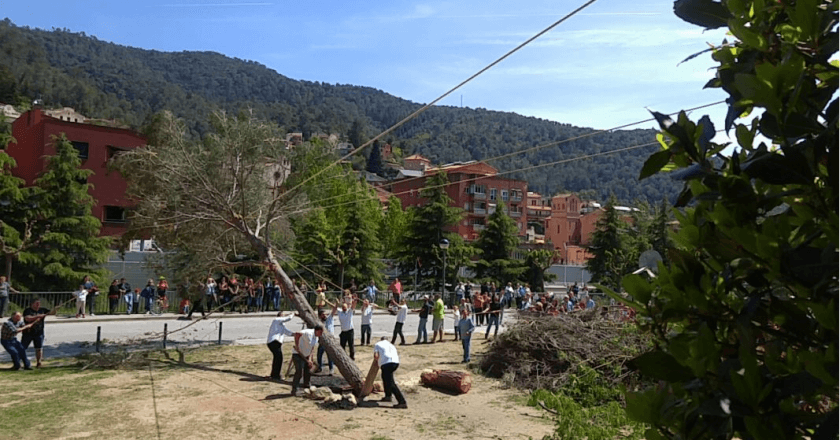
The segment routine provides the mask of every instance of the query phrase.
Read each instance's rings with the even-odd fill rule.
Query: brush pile
[[[593,310],[555,316],[520,313],[515,323],[495,339],[480,363],[481,370],[489,376],[505,379],[510,385],[530,390],[541,389],[556,391],[579,387],[582,381],[597,382],[598,387],[618,389],[621,384],[633,389],[639,379],[625,364],[650,348],[649,339],[636,329],[635,325],[615,321]]]

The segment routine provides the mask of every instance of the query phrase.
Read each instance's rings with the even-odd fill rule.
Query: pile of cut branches
[[[495,339],[480,363],[481,370],[489,376],[506,379],[511,385],[531,390],[542,389],[553,391],[583,390],[589,394],[594,389],[600,389],[611,396],[593,396],[596,401],[610,400],[620,395],[620,384],[634,389],[640,379],[627,366],[628,362],[650,348],[649,339],[632,324],[617,322],[601,316],[595,310],[556,316],[538,316],[522,313],[513,325]]]

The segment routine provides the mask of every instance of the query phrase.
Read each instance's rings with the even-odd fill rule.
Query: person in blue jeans
[[[475,326],[470,317],[469,309],[465,308],[461,310],[461,318],[458,324],[458,329],[462,343],[464,354],[462,363],[466,363],[470,362],[470,346],[471,336],[475,328]]]
[[[492,298],[487,306],[482,313],[486,314],[488,319],[488,323],[485,335],[486,340],[490,332],[490,328],[495,325],[494,336],[495,338],[498,333],[500,316],[502,309],[502,307],[498,293],[492,297]]]
[[[430,298],[428,295],[424,295],[423,300],[424,301],[423,306],[419,309],[412,311],[419,313],[419,318],[418,331],[417,338],[414,344],[420,344],[422,339],[422,343],[428,343],[427,324],[426,326],[429,314],[431,314],[433,308],[433,304],[430,300]]]
[[[32,370],[31,365],[24,349],[20,342],[17,338],[17,334],[32,327],[32,324],[28,325],[23,325],[22,315],[18,311],[12,314],[9,320],[3,323],[0,329],[0,342],[6,351],[10,354],[13,364],[12,370],[19,370],[21,366],[21,359],[23,362],[25,370]]]
[[[329,316],[326,315],[323,309],[319,310],[319,318],[324,324],[325,333],[334,334],[334,318],[337,312],[337,304],[334,304]],[[319,344],[317,352],[317,366],[316,373],[322,372],[323,362],[323,357],[326,352],[324,344]],[[329,372],[330,376],[334,374],[334,364],[329,355],[327,356],[328,362]]]

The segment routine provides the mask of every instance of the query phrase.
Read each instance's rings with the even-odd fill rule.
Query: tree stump
[[[440,388],[462,394],[467,393],[471,387],[471,376],[469,372],[448,370],[436,370],[421,374],[421,382],[423,385]]]

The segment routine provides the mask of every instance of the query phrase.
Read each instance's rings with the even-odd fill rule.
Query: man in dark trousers
[[[57,311],[51,310],[41,307],[40,299],[36,298],[31,301],[30,306],[23,311],[23,317],[24,323],[33,326],[22,332],[21,345],[25,351],[29,348],[30,343],[34,344],[36,363],[36,368],[42,367],[43,351],[43,345],[45,337],[44,328],[44,320],[47,315],[55,315]]]
[[[303,386],[307,389],[310,385],[311,372],[314,366],[313,360],[314,348],[318,342],[323,333],[323,327],[317,324],[314,328],[301,330],[294,333],[294,346],[292,359],[295,366],[295,370],[291,394],[295,397],[302,377],[303,379]]]
[[[291,313],[285,316],[282,312],[278,312],[277,317],[273,319],[268,334],[267,345],[273,356],[272,368],[271,369],[270,378],[278,381],[282,379],[281,374],[283,361],[282,344],[286,336],[292,336],[295,334],[284,326],[292,319]]]
[[[384,396],[380,401],[387,402],[392,402],[392,396],[396,397],[398,403],[392,407],[395,408],[407,409],[407,403],[394,378],[394,372],[398,369],[400,360],[396,347],[389,341],[387,337],[382,337],[380,341],[375,344],[374,349],[374,362],[378,362],[381,372],[383,382]]]

